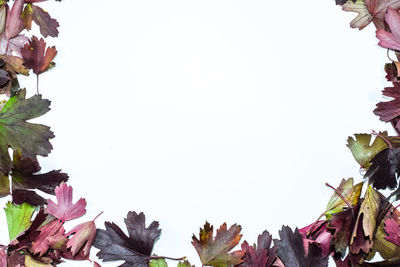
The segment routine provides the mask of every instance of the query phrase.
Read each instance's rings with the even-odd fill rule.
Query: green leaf
[[[348,180],[343,179],[337,189],[350,204],[354,206],[359,202],[359,200],[363,184],[362,182],[355,185],[353,185],[353,178],[346,179]],[[335,191],[328,203],[325,214],[327,219],[328,220],[332,219],[332,214],[338,213],[343,211],[343,208],[347,207],[347,205],[339,195]]]
[[[5,209],[6,217],[8,225],[10,242],[13,240],[31,225],[31,219],[32,215],[35,210],[35,208],[26,203],[19,205],[12,204],[11,202],[8,202]]]
[[[190,261],[184,260],[186,261],[180,262],[178,263],[177,267],[194,267],[194,265],[192,265],[188,262]]]
[[[155,260],[151,260],[149,264],[149,267],[166,267],[168,266],[165,260],[166,259],[153,259]]]
[[[356,140],[351,137],[348,138],[347,142],[348,142],[347,146],[351,151],[355,159],[360,165],[363,168],[368,169],[371,165],[370,160],[376,156],[379,152],[388,147],[387,143],[377,136],[371,145],[371,134],[355,134]],[[382,132],[384,133],[380,133],[382,136],[387,137],[387,132]]]
[[[22,156],[25,158],[30,158],[35,159],[37,155],[46,156],[50,153],[52,146],[49,141],[49,139],[55,137],[48,126],[26,122],[26,121],[41,116],[49,111],[50,100],[42,99],[41,95],[35,95],[25,100],[26,91],[25,88],[9,99],[0,112],[0,169],[5,172],[9,172],[11,168],[11,159],[7,149],[10,147],[14,150],[21,150]]]

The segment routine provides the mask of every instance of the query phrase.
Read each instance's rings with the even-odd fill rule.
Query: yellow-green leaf
[[[26,203],[19,205],[12,204],[11,202],[8,202],[5,209],[6,217],[8,225],[10,242],[13,240],[31,225],[31,219],[32,215],[35,210],[35,208]]]

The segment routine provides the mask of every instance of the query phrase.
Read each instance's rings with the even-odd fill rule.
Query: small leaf
[[[8,224],[10,242],[13,240],[31,225],[31,218],[35,209],[27,203],[23,203],[22,205],[15,205],[9,202],[8,202],[5,209],[7,222]]]
[[[41,37],[40,41],[37,37],[33,36],[31,40],[21,49],[21,53],[24,60],[24,63],[27,68],[32,69],[34,73],[38,75],[50,69],[55,65],[52,61],[57,53],[55,47],[48,47],[46,50],[46,45],[45,41]]]
[[[49,13],[45,11],[41,8],[35,5],[32,5],[33,10],[32,17],[33,21],[40,27],[40,31],[43,36],[46,37],[50,36],[53,37],[57,37],[58,35],[58,31],[59,23],[49,15]]]
[[[400,227],[397,223],[393,218],[389,218],[385,221],[385,225],[384,229],[387,234],[388,235],[384,238],[388,241],[400,247]]]
[[[165,260],[166,259],[154,259],[150,261],[149,266],[150,267],[166,267],[168,266]]]
[[[226,223],[220,226],[220,227],[217,231],[215,238],[213,238],[213,226],[206,222],[203,229],[200,228],[199,240],[194,234],[192,238],[193,239],[192,244],[195,248],[200,258],[203,265],[209,265],[218,267],[235,265],[239,264],[243,262],[242,257],[244,256],[244,252],[239,250],[238,251],[230,252],[239,242],[242,236],[240,233],[241,227],[235,224],[228,229]]]
[[[268,231],[264,231],[260,236],[259,234],[257,241],[257,245],[250,246],[245,240],[241,246],[242,250],[245,254],[243,258],[244,263],[240,266],[247,267],[257,267],[261,266],[266,267],[270,267],[276,258],[277,247],[275,246],[271,248],[272,238]]]

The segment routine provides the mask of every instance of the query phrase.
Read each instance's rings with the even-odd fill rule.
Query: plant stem
[[[38,96],[39,94],[39,76],[37,73],[36,78],[37,92]]]
[[[334,190],[337,195],[344,201],[349,208],[353,208],[352,204],[335,188],[328,183],[326,183],[324,184]]]

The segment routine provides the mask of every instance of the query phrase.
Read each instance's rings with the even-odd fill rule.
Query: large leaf
[[[43,125],[30,123],[25,121],[41,116],[49,111],[50,101],[42,99],[41,95],[35,95],[25,100],[26,90],[24,89],[9,99],[0,112],[0,171],[9,172],[11,168],[11,160],[8,151],[9,146],[15,150],[20,150],[23,157],[35,159],[37,155],[45,156],[49,154],[52,148],[49,139],[54,137],[53,133],[49,130],[49,127]]]
[[[97,229],[97,233],[93,245],[100,250],[97,254],[97,256],[105,261],[125,260],[125,264],[119,265],[126,267],[130,266],[143,267],[148,267],[149,262],[151,259],[151,253],[155,242],[158,238],[161,232],[158,228],[158,222],[154,221],[150,224],[148,228],[145,227],[145,217],[143,213],[138,214],[132,211],[128,213],[125,223],[128,231],[129,237],[115,224],[110,222],[105,222],[106,229]]]
[[[10,241],[12,241],[32,224],[31,218],[35,209],[27,203],[23,203],[22,205],[16,205],[8,202],[5,209],[7,222],[8,223],[9,235]]]
[[[192,238],[193,239],[192,243],[196,250],[198,254],[203,265],[208,265],[217,267],[221,267],[235,265],[239,264],[243,262],[242,258],[244,255],[244,251],[238,251],[230,252],[239,242],[242,236],[240,233],[241,231],[241,227],[235,224],[228,229],[226,223],[225,223],[218,229],[215,237],[213,237],[213,226],[206,222],[203,229],[200,229],[199,240],[194,234]]]

